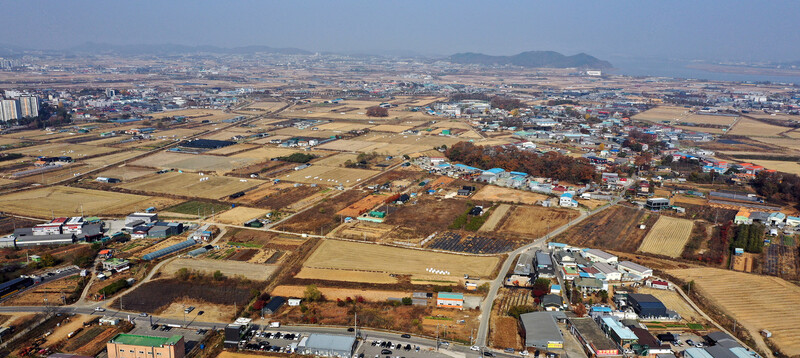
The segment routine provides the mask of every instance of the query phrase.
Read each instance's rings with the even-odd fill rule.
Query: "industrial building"
[[[533,347],[544,350],[555,349],[559,349],[563,348],[564,340],[562,333],[556,323],[556,319],[551,312],[532,312],[520,315],[520,320],[523,327],[526,347]]]
[[[146,336],[126,334],[118,334],[107,343],[107,350],[108,358],[140,358],[144,357],[165,358],[183,358],[185,355],[185,346],[184,337],[180,335],[174,335],[170,337],[162,337]]]
[[[663,303],[651,294],[643,294],[631,293],[627,295],[628,303],[640,317],[663,317],[667,316],[667,309]]]
[[[598,249],[589,249],[584,252],[584,257],[588,260],[592,262],[596,262],[610,264],[616,264],[618,261],[618,257],[612,254],[603,251]]]
[[[642,280],[652,276],[653,273],[652,269],[646,267],[629,261],[622,261],[617,265],[617,269],[620,271],[628,274],[634,276],[634,279],[638,280]]]
[[[536,251],[534,261],[537,278],[538,277],[545,278],[553,278],[555,274],[555,270],[553,264],[552,259],[548,253],[541,251]]]
[[[464,298],[463,293],[439,292],[437,295],[437,307],[452,308],[463,308],[464,302]]]
[[[644,207],[650,210],[657,211],[670,208],[670,200],[666,198],[648,198]]]
[[[285,303],[286,301],[285,297],[275,296],[265,305],[262,309],[261,315],[263,316],[275,314]]]
[[[297,353],[301,354],[319,356],[348,358],[352,356],[357,344],[357,339],[353,336],[336,335],[326,334],[313,334],[302,339],[298,344]]]
[[[619,345],[626,348],[630,347],[630,345],[638,342],[638,337],[631,329],[621,324],[615,317],[609,316],[598,317],[598,322],[600,326],[613,341]]]
[[[243,336],[247,333],[250,328],[252,320],[247,318],[240,317],[233,323],[227,325],[224,330],[224,339],[223,344],[225,348],[237,348]]]

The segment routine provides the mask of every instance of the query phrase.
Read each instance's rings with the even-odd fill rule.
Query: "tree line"
[[[509,171],[515,171],[524,172],[535,177],[546,177],[559,180],[563,180],[573,183],[585,183],[593,181],[597,175],[593,166],[586,158],[574,158],[555,152],[547,152],[543,154],[521,150],[512,146],[477,146],[469,142],[458,142],[445,151],[445,155],[449,160],[484,169],[497,167]]]

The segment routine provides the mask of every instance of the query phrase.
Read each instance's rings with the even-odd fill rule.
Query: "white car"
[[[475,351],[480,351],[480,347],[478,346],[473,345],[473,346],[470,347],[470,350]]]
[[[520,355],[523,356],[527,356],[529,354],[527,350],[524,350],[520,352]]]
[[[94,310],[97,312],[104,312],[107,310],[101,307],[96,307]]]

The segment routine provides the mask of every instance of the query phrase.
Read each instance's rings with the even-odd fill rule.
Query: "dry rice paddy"
[[[692,230],[693,224],[691,220],[675,218],[666,216],[660,216],[658,220],[644,239],[638,250],[644,252],[672,257],[675,258],[679,257],[683,251],[684,247],[688,241]]]
[[[161,198],[153,198],[146,196],[102,191],[61,186],[48,187],[18,192],[0,196],[0,203],[4,211],[22,215],[37,217],[72,216],[83,214],[87,216],[96,215],[106,216],[111,215],[126,215],[134,211],[140,211],[152,206],[160,208],[173,204],[176,200]]]

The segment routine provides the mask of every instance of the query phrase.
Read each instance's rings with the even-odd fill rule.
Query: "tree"
[[[221,281],[225,279],[225,277],[220,270],[218,270],[213,273],[213,279],[216,281]]]
[[[597,294],[602,303],[607,303],[609,296],[607,291],[605,290],[600,290]]]
[[[368,107],[367,110],[366,115],[370,117],[388,117],[389,113],[387,108],[385,108],[378,106]]]
[[[47,253],[41,257],[41,265],[44,267],[49,267],[54,266],[58,263],[55,257],[49,253]]]
[[[582,303],[578,303],[573,309],[573,313],[578,317],[582,317],[586,315],[587,314],[587,310],[584,304]]]
[[[184,267],[182,268],[180,268],[176,273],[176,277],[180,280],[185,281],[189,279],[190,277],[190,272],[188,268]]]
[[[304,292],[304,299],[309,302],[314,302],[321,301],[323,296],[322,295],[321,291],[318,289],[316,285],[312,284],[307,286]]]
[[[520,114],[520,112],[518,108],[514,108],[516,109],[511,110],[510,115],[514,117],[518,117]]]
[[[409,297],[403,297],[402,300],[402,304],[405,305],[412,305],[413,302],[411,298]]]

